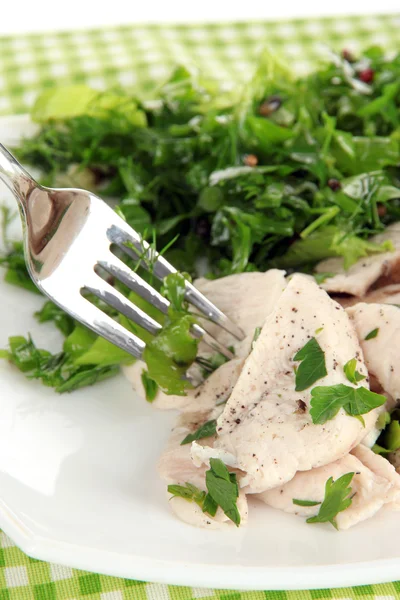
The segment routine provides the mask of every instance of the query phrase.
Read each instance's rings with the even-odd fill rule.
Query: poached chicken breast
[[[223,458],[227,464],[243,472],[239,483],[249,493],[260,493],[290,481],[298,471],[304,471],[331,463],[349,453],[374,425],[376,418],[375,410],[364,415],[365,427],[356,419],[348,415],[341,408],[335,417],[322,425],[314,425],[310,415],[311,388],[300,392],[295,391],[294,355],[315,335],[325,355],[327,375],[314,384],[325,386],[340,384],[351,385],[344,374],[343,367],[351,359],[356,358],[358,372],[367,376],[362,353],[355,331],[346,312],[335,302],[310,277],[295,274],[281,295],[274,310],[267,319],[258,339],[244,365],[238,380],[217,424],[217,438],[212,448],[202,448],[193,442],[192,455],[196,465],[209,461],[210,456]],[[357,385],[368,386],[367,378]]]

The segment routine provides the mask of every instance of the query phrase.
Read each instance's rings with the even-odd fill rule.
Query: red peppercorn
[[[347,49],[343,49],[342,54],[343,59],[351,63],[352,63],[356,60],[355,59],[352,53]]]
[[[334,178],[332,178],[328,180],[327,185],[334,191],[338,191],[340,188],[341,190],[341,185],[340,181]]]
[[[359,72],[358,76],[360,80],[367,84],[372,83],[372,82],[374,78],[374,72],[371,68],[367,68]]]

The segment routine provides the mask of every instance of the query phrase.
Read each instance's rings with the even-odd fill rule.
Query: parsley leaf
[[[375,328],[368,333],[364,339],[367,341],[371,339],[373,339],[377,337],[379,330],[379,328]]]
[[[346,377],[351,383],[356,384],[360,381],[366,378],[367,377],[363,375],[357,371],[356,370],[357,362],[356,358],[353,358],[346,363],[343,368]]]
[[[230,473],[224,463],[219,459],[210,458],[210,469],[206,473],[206,485],[208,493],[202,491],[192,484],[186,482],[185,486],[177,485],[168,485],[168,492],[175,497],[181,497],[189,501],[194,501],[205,512],[214,517],[219,506],[230,520],[231,519],[238,527],[240,522],[240,515],[236,504],[239,493],[236,474]]]
[[[296,353],[293,360],[298,361],[302,361],[296,372],[296,391],[302,391],[308,388],[316,381],[326,376],[327,372],[325,362],[325,355],[316,339],[312,337],[305,345],[305,346]]]
[[[342,407],[350,416],[358,416],[370,412],[371,410],[380,406],[386,402],[385,396],[373,392],[363,387],[355,388],[341,384],[330,386],[318,386],[312,389],[311,394],[311,404],[310,414],[314,424],[323,424],[327,421],[334,418]]]
[[[146,400],[150,403],[154,401],[158,391],[158,386],[156,382],[149,376],[146,370],[142,370],[141,379],[145,392]]]
[[[240,515],[236,505],[239,492],[238,486],[235,473],[230,473],[224,463],[220,459],[210,458],[210,469],[206,473],[206,484],[208,492],[214,502],[222,509],[226,516],[239,526],[240,522]]]
[[[202,425],[193,433],[189,434],[182,440],[181,445],[185,445],[190,443],[196,440],[206,438],[215,435],[217,422],[215,419],[206,422]]]
[[[321,504],[321,502],[316,501],[302,500],[298,499],[294,499],[292,500],[293,504],[304,507],[309,507],[316,506]]]
[[[350,484],[355,473],[350,471],[334,481],[331,476],[327,481],[325,487],[325,497],[320,507],[318,515],[307,519],[307,523],[321,523],[330,522],[337,530],[337,524],[335,518],[339,512],[342,512],[350,506],[352,501]]]
[[[206,497],[206,493],[190,483],[186,482],[185,486],[172,484],[173,485],[168,485],[168,492],[174,497],[180,497],[186,500],[190,501],[194,501],[199,506],[203,509],[203,504]]]
[[[262,328],[260,327],[256,327],[254,333],[252,343],[252,350],[253,348],[255,343],[260,335]]]
[[[322,272],[320,273],[314,273],[314,277],[317,284],[319,285],[325,282],[326,279],[336,276],[335,275],[334,273],[326,272]]]

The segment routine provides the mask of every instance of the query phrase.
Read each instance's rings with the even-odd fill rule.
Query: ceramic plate
[[[250,505],[249,527],[221,532],[195,529],[177,520],[169,511],[164,485],[157,476],[156,464],[174,418],[171,413],[158,413],[134,394],[127,382],[121,377],[75,393],[61,396],[33,381],[29,381],[3,361],[0,362],[0,526],[27,553],[37,558],[102,573],[149,581],[193,586],[245,589],[293,589],[330,587],[374,583],[397,579],[400,567],[400,520],[397,513],[384,512],[346,532],[338,533],[328,526],[309,526],[303,520],[255,503]],[[53,328],[37,324],[32,315],[43,303],[40,297],[7,285],[0,281],[0,348],[5,346],[9,335],[31,333],[38,345],[54,350],[60,347],[61,340]],[[31,126],[25,117],[0,120],[0,139],[6,143],[15,142]]]

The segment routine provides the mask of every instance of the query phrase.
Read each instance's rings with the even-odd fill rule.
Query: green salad
[[[154,94],[154,100],[145,102],[116,89],[100,93],[82,85],[48,89],[37,100],[30,115],[40,126],[38,133],[13,150],[22,162],[42,170],[41,184],[57,187],[80,187],[95,191],[100,197],[119,200],[115,210],[183,274],[167,279],[161,289],[171,302],[170,314],[162,316],[131,292],[130,298],[165,325],[156,340],[121,316],[122,323],[146,342],[145,361],[149,370],[142,377],[148,400],[153,400],[159,387],[167,393],[184,394],[189,383],[181,377],[196,357],[197,343],[189,333],[194,318],[184,299],[184,277],[195,277],[200,258],[207,266],[209,278],[273,267],[311,272],[317,260],[335,256],[343,257],[346,269],[363,256],[391,249],[390,241],[377,246],[367,239],[400,218],[400,55],[388,58],[379,47],[373,47],[355,58],[346,51],[320,66],[316,71],[299,79],[275,53],[265,50],[249,82],[232,92],[223,92],[212,82],[180,66]],[[91,333],[47,300],[36,316],[40,322],[52,321],[65,337],[62,351],[55,355],[37,347],[29,335],[12,337],[2,354],[22,371],[61,392],[72,391],[116,374],[120,365],[132,361],[132,357]],[[8,251],[0,260],[8,282],[37,292],[26,271],[21,243],[8,242]],[[210,366],[220,364],[220,356],[210,361]],[[156,285],[149,271],[146,276]]]

